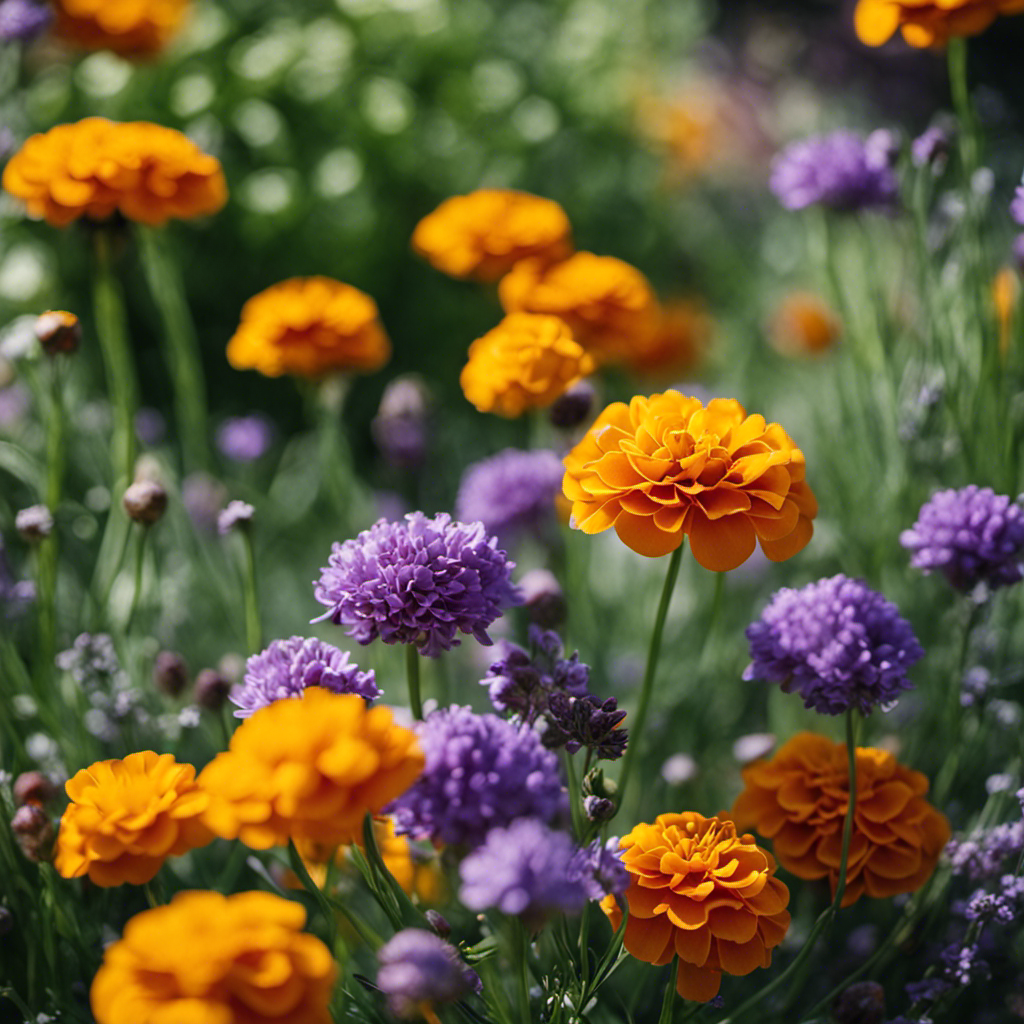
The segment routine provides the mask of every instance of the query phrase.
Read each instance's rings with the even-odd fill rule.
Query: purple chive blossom
[[[415,727],[426,759],[424,771],[416,783],[391,805],[398,833],[451,845],[473,847],[483,842],[489,830],[525,816],[549,820],[566,809],[557,756],[543,747],[538,734],[490,714],[477,715],[467,707],[454,706],[434,712]]]
[[[1010,214],[1014,221],[1019,225],[1024,226],[1024,181],[1016,188],[1010,208]]]
[[[990,489],[971,485],[959,490],[949,489],[935,493],[920,509],[917,522],[900,536],[901,545],[912,552],[911,565],[928,573],[939,569],[956,589],[966,592],[983,582],[993,588],[1014,584],[1024,577],[1024,506],[1006,496],[997,495]]]
[[[34,2],[30,0],[0,0],[0,41],[5,42],[20,40],[26,41],[40,34],[48,25],[52,18],[52,11],[46,4]]]
[[[220,426],[216,435],[217,448],[229,460],[242,463],[255,461],[264,455],[272,443],[274,434],[273,427],[269,419],[261,414],[254,414],[246,416],[226,419]]]
[[[505,538],[524,532],[535,531],[554,519],[555,497],[560,492],[564,469],[561,460],[553,450],[524,451],[510,448],[470,466],[463,475],[456,500],[456,516],[464,521],[481,521],[489,531]]]
[[[364,671],[349,662],[350,654],[318,639],[294,636],[287,639],[275,640],[266,649],[247,660],[243,684],[231,693],[230,700],[239,708],[234,713],[237,718],[247,718],[256,711],[280,699],[299,697],[307,687],[318,686],[338,694],[356,694],[369,701],[381,696],[381,690],[376,686],[374,670]]]
[[[798,210],[814,205],[821,205],[836,211],[891,210],[896,204],[898,189],[897,180],[885,154],[876,146],[869,147],[863,137],[853,131],[843,130],[794,142],[779,153],[773,162],[770,185],[772,191],[784,207],[791,210]]]
[[[840,714],[854,707],[867,715],[875,705],[890,703],[911,686],[906,677],[907,670],[924,654],[910,627],[893,604],[863,583],[840,574],[797,589],[783,588],[775,594],[759,620],[746,629],[752,661],[743,677],[781,683],[785,692],[797,691],[808,707],[825,714]]]
[[[616,760],[625,753],[629,732],[619,727],[626,715],[625,710],[618,710],[616,698],[610,697],[603,701],[591,695],[573,697],[562,691],[556,691],[551,694],[546,720],[549,726],[543,735],[543,743],[551,750],[564,746],[571,755],[584,747],[591,750],[597,759]]]
[[[435,657],[459,644],[458,631],[472,635],[485,646],[493,643],[485,630],[501,615],[504,608],[522,601],[509,576],[514,565],[481,523],[462,524],[443,512],[432,519],[417,511],[396,522],[378,521],[372,528],[341,544],[335,542],[328,562],[315,586],[315,598],[329,609],[321,618],[350,627],[348,633],[363,645],[379,638],[386,643],[413,643],[423,655]]]
[[[480,993],[482,985],[478,975],[463,963],[456,948],[433,933],[421,929],[409,928],[396,933],[377,953],[380,966],[377,977],[377,987],[386,995],[390,1009],[397,1017],[418,1018],[422,1016],[422,1006],[455,1001],[472,992]]]

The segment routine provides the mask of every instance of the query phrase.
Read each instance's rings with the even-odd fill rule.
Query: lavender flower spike
[[[454,947],[432,933],[422,929],[410,928],[396,933],[377,953],[380,968],[377,978],[377,986],[387,996],[389,1008],[397,1016],[411,1019],[422,1017],[421,1007],[456,1001],[471,992],[480,992],[483,987],[477,974],[463,963]]]

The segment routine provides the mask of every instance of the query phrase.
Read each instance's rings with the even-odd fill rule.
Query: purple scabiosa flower
[[[522,602],[520,594],[509,579],[514,564],[480,522],[465,524],[442,512],[432,519],[417,511],[396,522],[381,520],[356,538],[333,545],[329,561],[314,585],[316,599],[329,609],[321,618],[349,626],[349,634],[363,645],[379,638],[386,643],[413,643],[423,655],[435,657],[459,644],[457,631],[472,635],[485,646],[493,643],[485,630],[499,617],[505,607]]]
[[[966,593],[982,582],[993,588],[1014,584],[1024,578],[1024,506],[1004,495],[997,495],[990,489],[970,485],[959,490],[950,489],[937,492],[921,507],[915,524],[899,536],[901,545],[912,552],[911,565],[929,574],[932,570],[941,570],[952,586]]]
[[[272,422],[265,416],[259,413],[226,419],[219,427],[216,434],[216,442],[218,450],[231,461],[243,463],[255,461],[264,455],[272,443],[274,434]]]
[[[371,424],[374,439],[386,461],[399,468],[415,469],[421,466],[426,457],[429,439],[431,398],[425,382],[416,374],[395,377],[385,388],[377,414]]]
[[[240,500],[233,500],[218,514],[217,523],[218,533],[222,536],[227,535],[236,529],[248,529],[256,512],[252,505]]]
[[[860,581],[839,575],[814,582],[800,589],[783,588],[775,593],[760,619],[746,629],[752,661],[743,677],[781,683],[784,692],[798,691],[807,707],[825,714],[840,714],[854,707],[867,715],[877,704],[888,704],[911,686],[906,677],[907,669],[922,657],[924,653],[910,627],[892,603]]]
[[[397,932],[376,954],[380,965],[376,985],[387,997],[390,1010],[398,1017],[421,1018],[424,1005],[453,1002],[472,992],[480,993],[482,986],[479,976],[462,961],[456,948],[433,933],[420,929],[410,928]]]
[[[427,763],[418,781],[390,806],[398,833],[457,846],[474,847],[483,842],[489,830],[525,816],[548,821],[567,808],[556,755],[544,748],[537,733],[526,727],[520,727],[491,714],[477,715],[468,707],[455,706],[435,711],[415,727]]]
[[[604,842],[599,839],[578,850],[574,857],[570,871],[571,876],[581,878],[589,901],[599,901],[610,895],[618,895],[626,891],[630,883],[630,875],[621,859],[618,837],[613,837]]]
[[[509,448],[468,467],[463,475],[456,500],[456,516],[464,521],[480,521],[490,531],[504,538],[513,537],[522,532],[537,530],[554,519],[554,499],[560,491],[564,470],[561,460],[554,451],[546,450],[527,451]]]
[[[548,727],[543,735],[544,745],[553,750],[564,746],[571,755],[586,746],[597,759],[615,760],[624,755],[628,739],[628,731],[619,727],[626,715],[626,711],[617,709],[617,700],[613,697],[602,700],[591,695],[576,697],[561,691],[554,691],[551,695],[546,716]]]
[[[318,686],[338,694],[356,694],[370,701],[382,695],[377,685],[374,670],[364,671],[349,662],[350,654],[318,639],[293,636],[287,639],[274,640],[264,651],[250,657],[247,662],[242,686],[232,691],[230,699],[237,707],[234,717],[245,718],[276,700],[297,697],[309,686]]]
[[[9,42],[17,40],[26,41],[35,37],[45,30],[52,19],[53,12],[46,4],[25,0],[0,0],[0,41]]]
[[[794,211],[818,204],[839,212],[856,212],[864,210],[891,210],[896,204],[898,189],[897,180],[887,159],[876,147],[868,147],[863,137],[853,131],[841,130],[830,134],[812,137],[792,143],[778,154],[773,162],[770,185],[772,191],[784,207]]]

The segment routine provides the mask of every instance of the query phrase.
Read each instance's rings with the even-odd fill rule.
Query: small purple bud
[[[580,425],[590,416],[596,397],[594,386],[583,379],[571,387],[552,404],[549,411],[550,422],[559,429],[570,430]]]
[[[200,671],[196,678],[193,689],[194,702],[200,707],[216,713],[222,709],[227,700],[232,684],[224,675],[214,669],[207,668]]]
[[[154,664],[153,677],[154,684],[157,690],[172,698],[177,698],[183,693],[188,684],[188,672],[186,664],[181,655],[175,652],[167,651],[160,651],[157,656]]]
[[[37,544],[48,538],[52,533],[54,526],[54,520],[50,511],[43,505],[35,505],[21,510],[17,513],[15,523],[16,529],[22,539],[31,544]]]
[[[433,931],[442,938],[447,939],[451,933],[451,927],[448,921],[438,911],[429,908],[424,914]]]

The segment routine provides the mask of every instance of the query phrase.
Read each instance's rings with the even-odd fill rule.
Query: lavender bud
[[[165,513],[168,502],[167,492],[160,484],[152,480],[137,480],[125,490],[122,500],[123,506],[127,514],[132,520],[145,526],[151,525],[159,520]]]
[[[19,511],[16,516],[15,524],[17,531],[24,541],[32,544],[39,543],[51,536],[54,526],[54,520],[50,511],[43,505],[34,505]]]
[[[544,629],[554,629],[566,621],[567,613],[567,603],[562,588],[552,573],[545,569],[534,569],[526,573],[518,583],[524,598],[524,604],[531,621]]]
[[[837,1024],[882,1024],[885,1017],[885,996],[883,987],[873,981],[855,983],[845,990],[836,1000],[833,1006],[833,1010]]]
[[[19,846],[26,858],[35,863],[50,860],[54,833],[52,822],[44,810],[35,804],[25,804],[16,811],[10,823],[10,828]]]
[[[451,931],[451,927],[448,921],[438,912],[432,909],[428,909],[424,914],[433,931],[442,938],[449,938]]]
[[[200,671],[196,678],[194,685],[194,700],[197,705],[212,712],[219,712],[226,702],[232,685],[226,677],[214,669],[207,668]]]
[[[588,381],[584,380],[572,386],[551,405],[549,412],[549,420],[555,427],[567,430],[577,427],[590,416],[596,396],[594,388]]]
[[[42,805],[47,803],[55,797],[57,790],[53,782],[43,773],[39,771],[30,771],[21,774],[16,778],[13,787],[13,796],[17,806],[28,804]]]
[[[177,698],[183,693],[188,683],[188,670],[184,660],[180,654],[169,651],[160,651],[157,656],[154,664],[153,677],[154,684],[157,690],[172,698]]]
[[[78,317],[66,311],[47,311],[38,317],[34,326],[34,332],[46,355],[53,357],[59,354],[73,354],[79,347],[82,335],[81,327]]]

